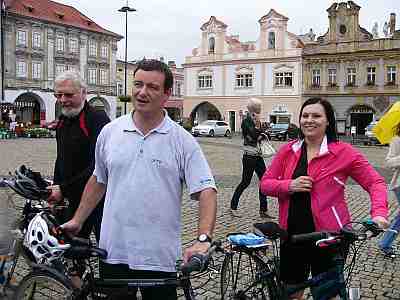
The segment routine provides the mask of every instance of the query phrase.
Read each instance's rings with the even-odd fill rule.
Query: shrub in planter
[[[193,126],[190,119],[184,119],[182,125],[183,128],[190,132],[191,132],[191,130]]]

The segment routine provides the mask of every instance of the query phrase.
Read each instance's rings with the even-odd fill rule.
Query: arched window
[[[275,32],[269,32],[268,37],[268,49],[275,49]]]
[[[214,37],[210,37],[209,40],[209,49],[208,53],[210,54],[214,54],[215,52],[215,39]]]

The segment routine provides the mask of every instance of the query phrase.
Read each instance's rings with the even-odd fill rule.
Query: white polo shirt
[[[183,184],[186,183],[188,190],[191,195],[210,187],[216,189],[215,183],[208,164],[197,141],[184,129],[168,117],[166,112],[164,119],[160,125],[144,136],[135,125],[132,119],[132,114],[125,115],[107,124],[102,130],[98,138],[96,146],[96,163],[94,173],[98,182],[107,185],[100,241],[100,247],[108,251],[107,263],[115,264],[120,263],[129,265],[131,269],[174,272],[176,261],[181,255],[181,207]],[[193,226],[197,225],[197,220],[193,220]]]

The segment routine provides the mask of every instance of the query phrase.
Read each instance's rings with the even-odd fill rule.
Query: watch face
[[[198,239],[200,242],[203,242],[207,240],[207,235],[203,234],[201,234]]]

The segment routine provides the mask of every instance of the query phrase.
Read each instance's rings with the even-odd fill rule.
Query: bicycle
[[[256,234],[267,239],[269,241],[258,246],[230,245],[230,249],[226,252],[221,271],[221,299],[258,299],[287,300],[295,293],[310,287],[313,300],[327,300],[339,295],[341,300],[350,300],[347,290],[360,246],[356,246],[356,242],[362,242],[381,233],[383,230],[370,220],[363,222],[352,222],[346,225],[338,232],[316,232],[291,236],[291,243],[298,243],[310,241],[315,242],[317,246],[337,249],[346,246],[352,248],[353,255],[346,270],[345,255],[340,251],[336,251],[334,259],[335,266],[326,272],[313,277],[298,285],[287,286],[280,280],[278,243],[280,239],[288,239],[288,234],[276,224],[271,222],[254,224]],[[241,274],[246,266],[241,266],[241,260],[243,256],[247,259],[249,268],[247,281],[243,282]],[[272,246],[272,256],[268,257],[265,252]],[[360,225],[361,229],[353,229],[351,225]],[[347,271],[347,278],[344,277]]]
[[[45,201],[50,193],[45,188],[49,183],[40,176],[40,174],[29,169],[23,165],[15,171],[10,178],[1,180],[5,185],[19,195],[22,196],[24,201],[23,206],[18,207],[15,203],[11,203],[17,211],[21,211],[20,216],[16,219],[15,229],[11,230],[10,235],[12,236],[9,249],[8,259],[3,261],[0,266],[0,273],[3,277],[2,283],[0,285],[0,295],[5,295],[8,289],[14,290],[14,288],[11,283],[14,276],[16,267],[20,257],[22,256],[27,264],[30,265],[37,262],[32,254],[24,245],[24,238],[29,224],[35,215],[42,212],[49,212],[50,210]]]
[[[182,288],[186,300],[195,300],[196,298],[192,285],[191,280],[193,276],[189,275],[193,272],[205,272],[211,268],[212,256],[215,251],[223,251],[221,245],[220,241],[213,242],[205,255],[193,255],[187,264],[181,265],[182,261],[177,261],[177,274],[176,278],[155,279],[100,279],[95,276],[94,268],[90,261],[90,258],[97,257],[104,260],[107,256],[107,252],[99,248],[73,241],[70,248],[65,253],[63,257],[71,259],[75,262],[78,260],[86,260],[86,269],[82,277],[82,283],[81,287],[75,287],[67,275],[60,272],[56,269],[45,265],[33,265],[33,271],[21,280],[20,284],[15,294],[15,299],[19,300],[22,299],[66,299],[70,300],[77,299],[113,299],[125,293],[131,288],[140,287],[152,287],[170,285],[176,286]]]

